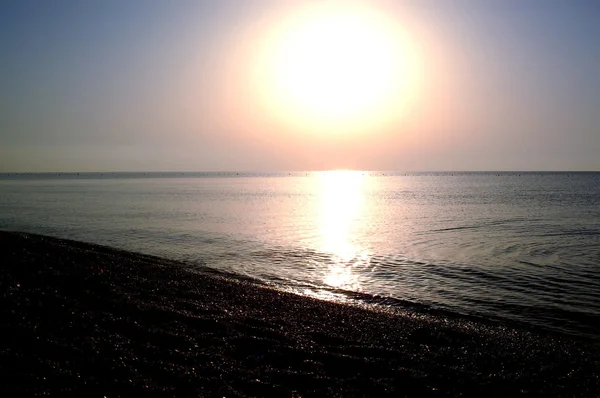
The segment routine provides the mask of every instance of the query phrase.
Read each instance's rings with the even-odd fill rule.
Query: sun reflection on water
[[[364,172],[342,170],[319,173],[319,209],[318,213],[319,233],[319,250],[332,255],[331,261],[323,277],[323,282],[332,287],[359,291],[361,290],[359,274],[353,269],[368,262],[369,255],[354,237],[356,228],[360,225],[361,219],[364,214],[364,201],[365,181],[368,177]]]

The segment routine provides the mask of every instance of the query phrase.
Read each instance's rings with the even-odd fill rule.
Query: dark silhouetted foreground
[[[189,273],[178,263],[92,245],[25,234],[0,232],[1,256],[0,396],[20,396],[33,394],[115,396],[443,396],[508,396],[521,395],[599,397],[600,351],[596,345],[550,336],[542,336],[514,328],[404,310],[396,313],[378,312],[287,294],[206,271],[201,274]]]

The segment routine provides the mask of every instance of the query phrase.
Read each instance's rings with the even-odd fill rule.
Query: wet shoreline
[[[600,348],[594,344],[504,325],[410,309],[385,312],[332,303],[286,293],[210,271],[192,273],[177,262],[93,245],[28,234],[0,232],[3,262],[0,289],[2,300],[2,347],[0,351],[0,390],[5,394],[190,396],[481,396],[534,395],[555,396],[600,396]]]

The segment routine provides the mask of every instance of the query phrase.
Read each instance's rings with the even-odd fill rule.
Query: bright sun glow
[[[416,57],[398,23],[382,12],[364,5],[349,3],[322,2],[296,9],[272,31],[259,59],[261,93],[270,111],[285,119],[287,123],[300,124],[309,129],[346,130],[354,128],[370,128],[400,114],[414,92]]]

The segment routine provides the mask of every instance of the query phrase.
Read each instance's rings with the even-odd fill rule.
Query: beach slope
[[[506,325],[408,309],[377,311],[298,296],[208,270],[188,271],[183,263],[93,245],[22,233],[0,232],[1,261],[0,284],[0,396],[44,395],[67,396],[370,396],[600,396],[600,349],[593,343],[537,333]]]

